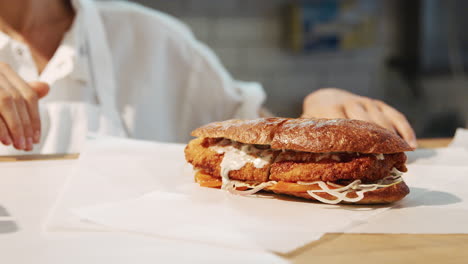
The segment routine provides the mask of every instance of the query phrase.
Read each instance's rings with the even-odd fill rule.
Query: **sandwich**
[[[345,203],[352,204],[382,204],[396,202],[409,194],[409,189],[401,177],[403,172],[407,171],[405,164],[407,158],[404,152],[413,150],[405,141],[396,134],[373,123],[350,119],[263,118],[252,120],[230,120],[208,124],[194,130],[191,135],[197,138],[190,141],[185,150],[186,160],[193,165],[195,172],[195,181],[202,187],[220,188],[234,194],[243,195],[250,195],[260,191],[264,191],[304,198],[331,204]]]

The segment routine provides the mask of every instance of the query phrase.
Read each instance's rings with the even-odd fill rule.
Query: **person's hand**
[[[329,118],[342,118],[357,119],[372,122],[397,133],[408,142],[411,147],[417,148],[416,137],[414,131],[404,115],[392,107],[381,101],[353,94],[346,91],[334,88],[324,88],[316,91],[310,94],[305,98],[303,106],[303,113],[302,117]]]
[[[38,104],[38,100],[46,95],[49,90],[49,86],[45,83],[39,82],[27,83],[12,70],[9,65],[0,62],[0,141],[5,145],[13,145],[16,149],[29,151],[33,149],[33,143],[39,143],[41,136],[41,124]]]

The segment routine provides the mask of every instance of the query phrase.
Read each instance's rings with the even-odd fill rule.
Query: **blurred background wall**
[[[349,49],[300,51],[291,49],[291,5],[303,8],[328,0],[293,1],[289,0],[132,0],[144,5],[175,16],[184,22],[191,28],[198,39],[213,49],[230,73],[237,79],[247,81],[257,81],[262,83],[268,95],[266,107],[279,116],[296,117],[300,115],[302,99],[309,93],[321,87],[339,87],[355,93],[383,100],[405,113],[420,137],[452,136],[456,126],[465,126],[468,118],[468,83],[464,70],[468,63],[468,35],[462,32],[468,25],[467,13],[468,1],[460,0],[349,0],[333,1],[342,5],[361,4],[372,7],[373,37],[369,43]]]

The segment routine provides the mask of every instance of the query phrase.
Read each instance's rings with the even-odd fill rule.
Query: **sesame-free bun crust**
[[[403,139],[396,134],[375,124],[359,120],[341,119],[292,119],[282,123],[276,132],[271,144],[272,148],[281,149],[290,149],[299,151],[314,152],[345,152],[376,153],[395,153],[413,150]]]
[[[211,123],[196,129],[190,134],[196,137],[219,138],[226,138],[248,144],[253,144],[270,145],[277,129],[280,125],[289,119],[284,118],[260,118],[262,119],[246,120],[239,120],[235,119],[219,122]]]
[[[226,138],[248,144],[257,144],[270,145],[274,149],[285,149],[299,151],[320,153],[329,152],[349,152],[372,153],[395,153],[413,150],[403,139],[396,134],[375,124],[359,120],[345,119],[314,119],[300,118],[296,119],[278,118],[264,118],[252,120],[230,120],[208,124],[197,129],[192,132],[192,136],[198,137],[219,138]]]

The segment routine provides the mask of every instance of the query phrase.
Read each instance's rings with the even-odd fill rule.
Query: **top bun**
[[[378,153],[388,154],[414,150],[402,139],[396,134],[375,124],[359,120],[345,119],[316,119],[300,118],[296,119],[280,118],[262,118],[253,120],[230,120],[219,122],[211,123],[196,129],[192,132],[192,136],[198,137],[221,138],[226,138],[248,144],[255,144],[270,145],[274,149],[286,149],[298,151],[321,153],[328,152],[345,152]]]
[[[222,138],[226,138],[248,144],[254,144],[271,145],[274,136],[281,124],[289,119],[283,118],[260,118],[262,119],[246,120],[238,120],[234,119],[220,122],[211,123],[196,129],[190,135],[197,137]]]

